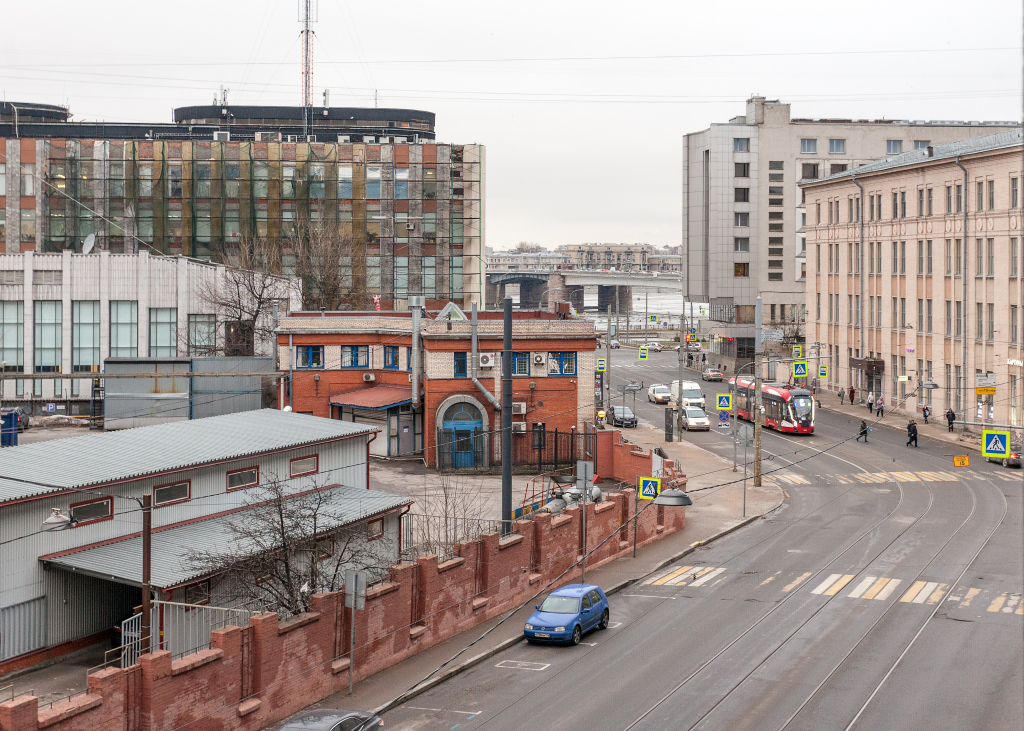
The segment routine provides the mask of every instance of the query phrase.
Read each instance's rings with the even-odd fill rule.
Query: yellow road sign
[[[642,499],[653,500],[660,494],[661,482],[661,478],[645,477],[639,477],[639,497]]]
[[[976,390],[976,395],[981,396],[996,395],[996,387],[977,387]]]
[[[642,346],[639,350],[638,356],[639,360],[648,360],[648,348]]]
[[[732,394],[716,394],[716,408],[721,411],[732,410]]]
[[[801,345],[792,345],[792,354],[794,358],[798,358],[802,357],[802,350],[803,350]]]
[[[596,371],[603,372],[607,370],[607,358],[596,358]]]
[[[962,456],[953,456],[953,463],[955,467],[969,467],[970,465],[969,456],[966,455]]]
[[[828,364],[822,364],[818,366],[818,378],[828,378]]]

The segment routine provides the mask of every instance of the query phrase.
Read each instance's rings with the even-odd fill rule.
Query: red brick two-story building
[[[500,421],[503,321],[502,312],[478,312],[478,344],[475,361],[471,347],[471,316],[452,304],[441,311],[427,312],[421,317],[419,374],[414,373],[412,314],[397,312],[299,312],[281,321],[278,331],[279,368],[290,373],[280,389],[280,405],[302,413],[378,426],[382,432],[371,445],[371,453],[382,456],[423,454],[430,465],[439,459],[452,467],[485,468],[500,458]],[[532,432],[539,423],[547,430],[569,431],[594,418],[594,378],[596,337],[592,322],[567,315],[542,312],[515,312],[513,320],[513,420],[517,434]],[[419,392],[414,398],[412,383],[419,382]]]

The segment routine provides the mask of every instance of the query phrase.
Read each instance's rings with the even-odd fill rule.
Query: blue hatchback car
[[[606,594],[596,585],[569,585],[551,593],[536,609],[525,625],[524,634],[528,642],[547,642],[566,643],[574,645],[579,643],[583,634],[595,628],[604,630],[608,627],[610,614]]]

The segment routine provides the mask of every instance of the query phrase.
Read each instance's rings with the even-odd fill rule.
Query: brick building
[[[69,110],[60,106],[1,102],[0,107],[0,253],[82,251],[83,242],[92,234],[97,250],[131,254],[141,250],[221,261],[230,259],[232,248],[242,237],[257,236],[284,243],[282,270],[291,274],[295,259],[287,244],[300,222],[317,217],[336,225],[351,251],[340,285],[347,298],[369,307],[378,295],[383,309],[405,309],[407,296],[421,296],[436,303],[481,301],[484,241],[484,146],[435,143],[433,112],[404,109],[317,107],[310,123],[302,107],[204,106],[175,108],[173,124],[71,122]]]
[[[475,370],[471,341],[472,319],[454,304],[428,313],[420,320],[421,372],[414,372],[412,314],[395,312],[327,313],[296,313],[282,321],[278,330],[279,368],[290,372],[291,390],[281,388],[281,406],[322,417],[375,425],[384,433],[370,445],[371,452],[383,457],[423,453],[428,464],[437,464],[439,432],[447,432],[450,446],[440,458],[455,468],[485,468],[500,459],[500,411],[494,407],[501,404],[502,313],[487,311],[478,313],[478,344]],[[593,418],[596,336],[592,322],[564,315],[533,311],[514,313],[513,414],[517,438],[526,439],[539,423],[547,430],[582,429],[584,421]],[[420,398],[414,398],[412,383],[419,381]]]

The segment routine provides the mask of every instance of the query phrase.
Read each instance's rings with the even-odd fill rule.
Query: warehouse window
[[[99,371],[100,361],[100,301],[73,301],[72,363],[72,372],[94,372]]]
[[[216,316],[212,314],[189,314],[188,319],[188,348],[190,356],[214,355],[216,351]]]
[[[177,357],[177,329],[176,324],[177,308],[150,308],[149,347],[149,357]]]
[[[62,358],[62,301],[35,301],[34,306],[34,338],[35,346],[34,371],[39,372],[61,372]]]
[[[9,372],[24,372],[24,302],[7,302],[0,302],[0,357],[5,363],[2,371]]]
[[[138,356],[137,344],[138,338],[138,301],[112,301],[110,303],[110,358],[133,358]]]
[[[170,484],[156,486],[153,491],[153,505],[157,507],[180,502],[186,501],[190,499],[190,481],[186,481]]]
[[[290,460],[290,476],[293,478],[311,474],[318,472],[318,454],[305,457],[301,457]]]

